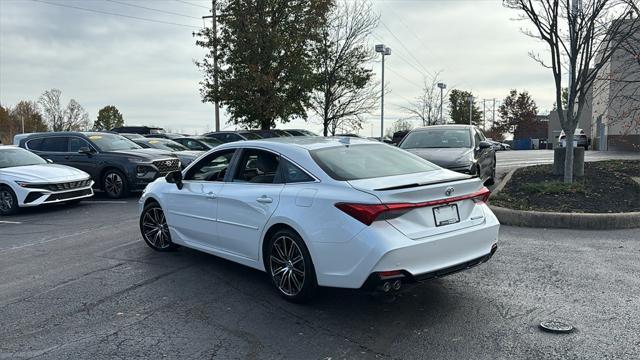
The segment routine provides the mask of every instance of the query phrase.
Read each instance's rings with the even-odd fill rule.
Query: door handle
[[[211,199],[216,199],[217,195],[212,192],[208,192],[210,193],[205,194],[205,197],[208,199],[213,200]]]
[[[64,156],[64,159],[68,160],[71,159],[71,156]]]
[[[263,196],[256,199],[257,202],[265,204],[274,202],[273,201],[273,199],[264,195]]]

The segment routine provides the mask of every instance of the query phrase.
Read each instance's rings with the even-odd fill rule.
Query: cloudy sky
[[[200,16],[207,15],[210,0],[0,0],[0,104],[11,106],[23,99],[36,100],[44,90],[55,88],[62,89],[64,101],[74,98],[84,106],[94,120],[100,107],[113,103],[120,109],[129,125],[158,125],[174,131],[200,133],[213,128],[213,105],[201,103],[198,83],[202,77],[192,61],[203,56],[203,51],[195,46],[191,33],[204,24]],[[449,87],[472,91],[478,99],[503,99],[512,88],[529,90],[543,113],[552,107],[554,90],[550,72],[531,60],[527,53],[532,50],[544,52],[543,44],[522,35],[519,29],[528,24],[511,20],[518,14],[501,6],[501,0],[372,0],[381,17],[381,23],[371,40],[371,45],[381,42],[392,48],[392,56],[386,59],[386,79],[392,91],[385,99],[385,126],[406,115],[399,108],[418,95],[424,74],[441,72],[441,78]],[[361,134],[368,136],[380,134],[379,111],[372,114]],[[305,127],[318,132],[322,127],[311,118],[307,124],[297,121],[279,127]],[[372,67],[379,74],[380,63],[373,63]],[[487,101],[487,119],[490,115],[491,101]]]

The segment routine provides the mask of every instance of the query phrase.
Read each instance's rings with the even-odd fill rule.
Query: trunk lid
[[[484,222],[484,211],[470,198],[453,201],[457,198],[473,194],[483,189],[482,181],[477,178],[447,170],[442,169],[423,173],[368,179],[354,180],[348,181],[351,186],[358,190],[374,195],[384,204],[391,204],[408,203],[413,204],[426,203],[441,200],[447,203],[416,207],[398,214],[394,214],[385,220],[409,238],[417,239],[478,225]],[[437,226],[434,208],[442,207],[449,205],[455,205],[454,211],[457,210],[459,221],[455,223]],[[451,210],[443,208],[439,211]]]

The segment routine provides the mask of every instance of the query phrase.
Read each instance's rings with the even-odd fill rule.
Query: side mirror
[[[480,150],[487,149],[491,148],[492,146],[489,142],[485,141],[481,141],[478,145],[478,146]]]
[[[93,150],[89,147],[81,147],[78,149],[78,153],[87,155],[91,155],[93,154]]]
[[[49,158],[45,159],[46,162],[50,164],[53,164],[54,163],[52,159],[47,159]]]
[[[182,179],[183,181],[182,172],[180,171],[172,171],[165,176],[165,179],[167,183],[172,183],[176,184],[177,188],[181,190],[183,188],[183,184]]]

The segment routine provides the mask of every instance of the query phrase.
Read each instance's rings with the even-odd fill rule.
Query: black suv
[[[30,135],[21,139],[18,145],[56,163],[66,165],[80,169],[90,174],[94,181],[97,188],[104,190],[109,197],[114,198],[124,197],[131,191],[139,191],[155,179],[172,171],[181,170],[180,161],[169,152],[153,149],[143,149],[128,139],[117,134],[100,132],[53,132],[51,133],[39,133]]]

